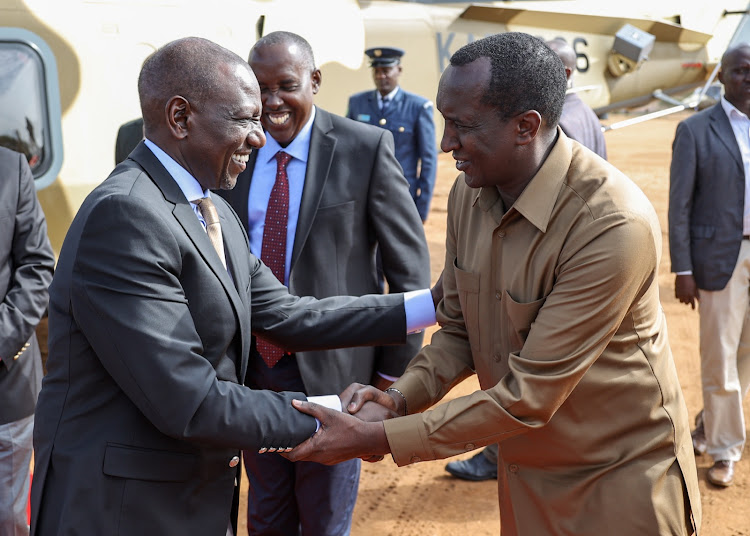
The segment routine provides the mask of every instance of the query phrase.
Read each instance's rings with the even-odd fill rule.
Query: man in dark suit
[[[317,422],[290,408],[290,401],[304,394],[252,390],[245,386],[252,333],[261,334],[288,350],[405,342],[411,305],[422,294],[330,298],[326,300],[293,297],[266,266],[246,249],[247,237],[235,213],[220,197],[210,195],[209,189],[232,188],[252,152],[266,142],[260,123],[260,92],[251,68],[237,55],[203,38],[185,38],[166,45],[146,59],[137,83],[147,139],[86,198],[66,236],[50,290],[48,371],[39,397],[34,435],[35,476],[32,488],[32,533],[42,536],[53,534],[144,534],[221,535],[235,531],[240,450],[284,451],[314,433]]]
[[[271,262],[265,255],[270,239],[271,216],[275,214],[278,165],[275,156],[281,151],[292,156],[285,169],[288,176],[288,218],[281,226],[285,242],[280,248],[283,258],[276,274],[292,293],[322,298],[339,294],[359,295],[379,292],[374,252],[377,245],[381,250],[383,271],[392,293],[428,287],[430,278],[429,255],[424,232],[393,150],[393,139],[388,131],[339,117],[312,105],[322,79],[308,41],[290,32],[274,32],[261,38],[250,52],[249,62],[260,84],[263,109],[261,118],[268,144],[252,155],[235,189],[219,192],[230,202],[248,231],[251,251],[271,266]],[[349,534],[359,479],[360,459],[351,460],[331,467],[309,462],[292,463],[281,457],[268,458],[246,450],[245,459],[250,485],[248,528],[250,535],[295,534],[300,526],[304,535],[329,536]],[[422,334],[410,335],[407,345],[308,352],[285,355],[271,367],[267,366],[261,340],[260,354],[254,352],[249,366],[253,388],[302,391],[309,395],[338,393],[354,381],[387,388],[422,346]]]
[[[127,158],[130,153],[140,142],[144,138],[143,127],[143,118],[138,118],[127,122],[119,127],[116,139],[115,154],[115,165],[119,164]]]
[[[704,409],[697,419],[697,426],[693,433],[693,446],[697,454],[707,453],[715,461],[707,473],[708,482],[721,487],[732,485],[736,462],[740,459],[746,440],[745,426],[742,403],[750,384],[750,323],[745,321],[750,309],[750,175],[750,45],[743,44],[726,51],[722,58],[719,79],[724,86],[724,95],[719,103],[681,122],[676,129],[670,173],[669,236],[672,272],[676,273],[675,294],[678,300],[693,307],[699,302],[701,373]]]
[[[45,218],[37,199],[32,174],[24,155],[0,146],[0,297],[0,394],[0,536],[18,536],[28,533],[27,504],[32,443],[33,415],[42,377],[42,360],[35,330],[46,309],[48,301],[48,286],[51,281],[55,260],[47,235]]]
[[[437,168],[437,148],[433,115],[433,105],[431,101],[413,93],[408,92],[399,86],[399,79],[402,72],[401,58],[405,52],[401,49],[392,47],[378,47],[369,49],[364,52],[369,58],[376,89],[357,93],[349,98],[347,117],[361,122],[377,125],[390,131],[394,138],[396,157],[402,168],[409,185],[410,192],[423,222],[427,219],[435,184]]]

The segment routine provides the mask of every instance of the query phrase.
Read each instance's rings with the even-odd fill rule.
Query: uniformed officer
[[[357,93],[349,98],[347,117],[386,128],[393,133],[396,156],[410,185],[410,191],[423,223],[427,217],[435,183],[437,163],[434,120],[433,119],[433,103],[425,98],[399,88],[398,81],[402,71],[401,58],[404,54],[404,50],[392,47],[377,47],[366,50],[365,54],[369,57],[376,89]]]

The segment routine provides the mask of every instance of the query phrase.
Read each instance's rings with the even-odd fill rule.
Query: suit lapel
[[[377,124],[377,118],[380,117],[380,110],[378,101],[377,96],[377,90],[374,90],[367,95],[367,102],[369,109],[370,115],[372,119],[372,124]]]
[[[238,318],[242,319],[247,312],[247,308],[242,301],[232,280],[213,247],[206,233],[191,206],[175,181],[151,151],[142,142],[130,156],[141,165],[161,191],[167,203],[172,204],[172,214],[183,229],[201,256],[220,281],[226,292],[236,312]],[[224,235],[225,249],[225,254],[236,262],[231,249],[226,247],[227,241],[227,231],[231,236],[231,229],[232,223],[227,220],[224,209],[216,207],[219,211]],[[240,321],[244,349],[245,323]]]
[[[337,139],[329,134],[333,127],[329,113],[317,107],[311,134],[309,153],[304,186],[293,247],[290,271],[293,267],[305,243],[320,203],[321,196],[330,171]]]
[[[744,166],[739,147],[729,120],[721,104],[717,103],[710,113],[711,127],[719,138],[725,145],[736,162],[740,167],[742,171],[742,175],[744,178]]]

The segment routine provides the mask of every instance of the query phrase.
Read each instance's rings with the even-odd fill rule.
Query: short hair
[[[746,42],[741,42],[734,45],[727,49],[723,54],[720,63],[722,71],[726,66],[730,58],[732,58],[738,51],[743,49],[750,48],[750,43]]]
[[[221,71],[221,66],[248,65],[241,57],[227,49],[209,40],[196,37],[187,37],[170,42],[153,52],[144,62],[138,80],[138,89],[145,130],[157,127],[167,101],[175,95],[179,95],[187,99],[192,106],[199,107],[220,87],[222,79],[226,74]]]
[[[567,81],[563,64],[555,52],[540,39],[522,32],[509,32],[488,36],[465,45],[455,52],[450,59],[450,65],[460,66],[469,64],[481,57],[488,57],[491,63],[491,80],[481,101],[496,108],[501,119],[506,120],[527,110],[537,110],[549,126],[553,127],[557,125],[561,114],[567,86]]]
[[[291,44],[296,45],[300,48],[302,61],[305,61],[306,65],[310,72],[315,71],[316,67],[314,57],[313,50],[309,42],[299,35],[288,31],[274,31],[260,38],[252,47],[248,59],[249,63],[251,59],[254,51],[264,46],[277,45],[281,44],[286,45]]]

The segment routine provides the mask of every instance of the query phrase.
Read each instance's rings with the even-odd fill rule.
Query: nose
[[[444,129],[443,135],[440,142],[440,147],[442,151],[447,153],[455,150],[460,147],[460,143],[459,143],[454,130],[446,121]]]
[[[283,99],[281,99],[277,92],[268,90],[264,97],[262,103],[264,108],[270,108],[272,109],[279,106],[283,103]]]
[[[266,142],[266,137],[262,127],[258,124],[254,124],[248,132],[246,139],[247,143],[254,149],[258,149],[264,146]]]

